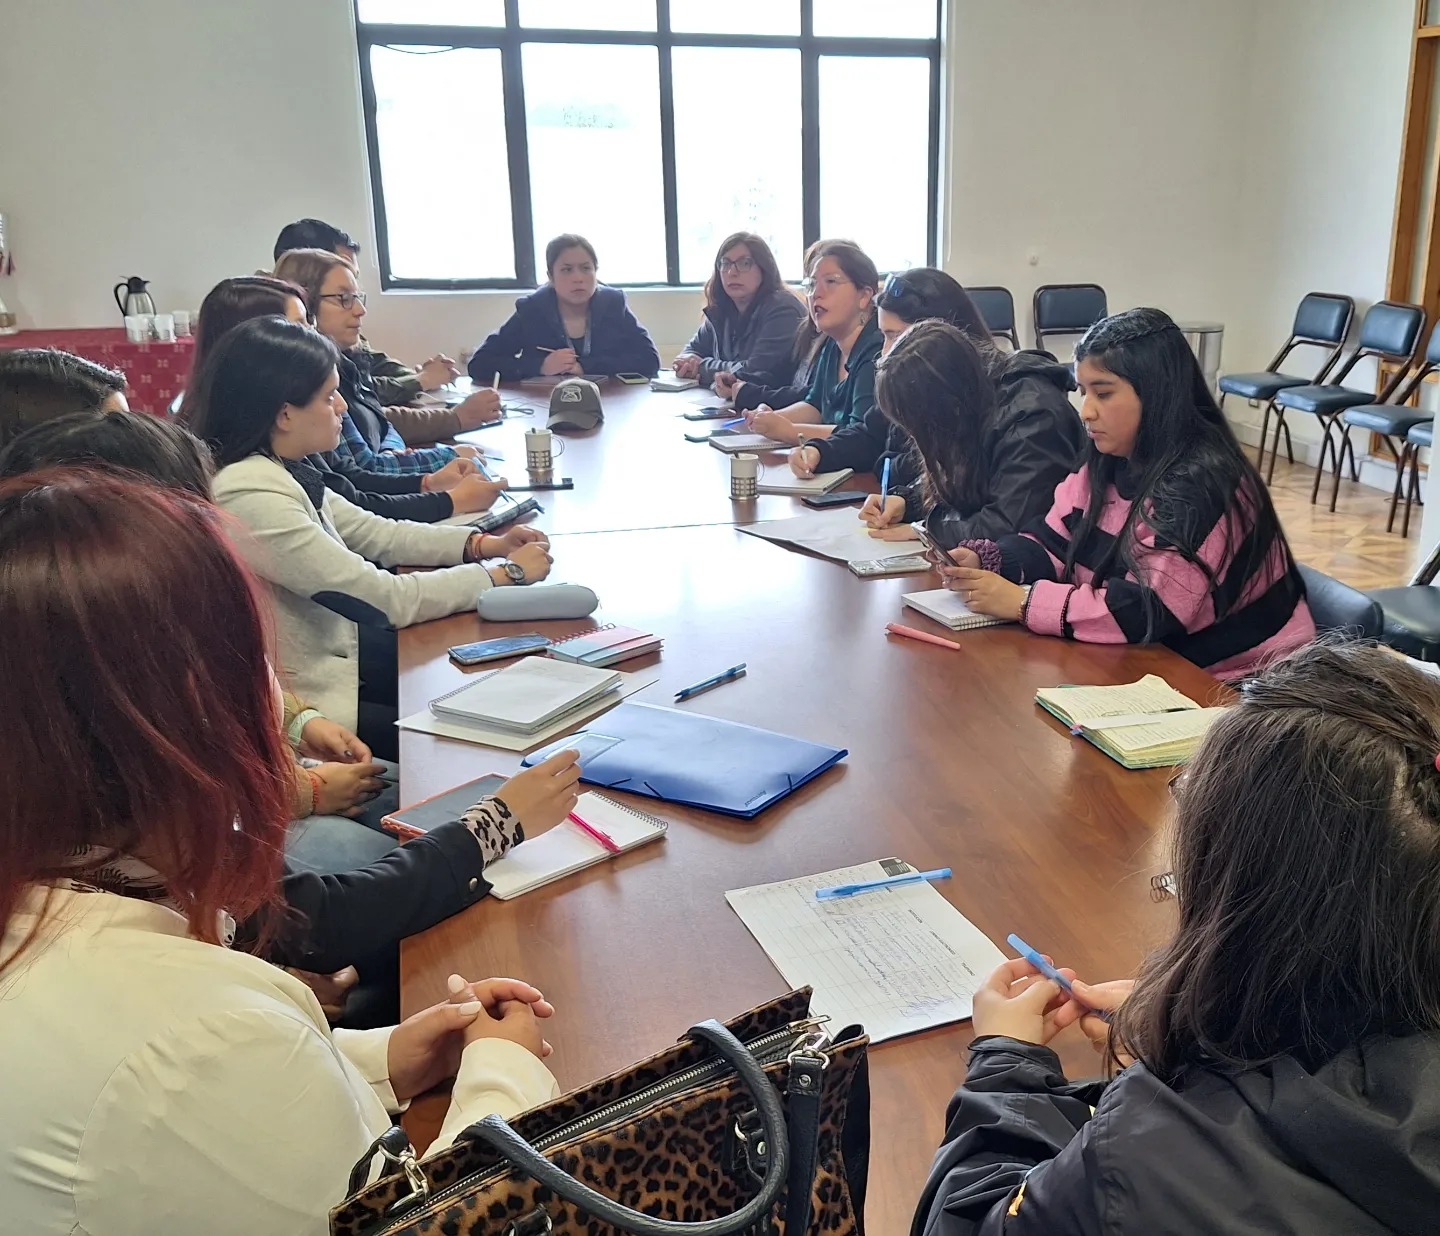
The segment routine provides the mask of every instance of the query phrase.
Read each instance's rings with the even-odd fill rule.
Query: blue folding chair
[[[1016,327],[1013,297],[1008,288],[997,286],[966,287],[967,292],[976,306],[994,338],[1008,340],[1015,351],[1021,348]]]

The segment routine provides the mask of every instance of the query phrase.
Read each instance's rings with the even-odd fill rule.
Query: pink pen
[[[584,832],[595,840],[610,853],[615,854],[620,852],[620,847],[609,835],[592,825],[572,811],[567,817]]]
[[[884,628],[887,633],[902,636],[935,645],[952,650],[959,650],[960,646],[956,643],[904,625],[891,623]]]

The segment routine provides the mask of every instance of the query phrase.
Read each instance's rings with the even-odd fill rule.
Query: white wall
[[[1036,283],[1095,279],[1107,287],[1113,307],[1156,303],[1178,316],[1224,320],[1227,368],[1264,364],[1302,291],[1322,285],[1375,296],[1384,278],[1408,43],[1409,0],[1207,0],[950,0],[944,264],[965,282],[1009,285],[1028,337],[1029,295]],[[20,273],[0,288],[25,325],[90,325],[116,322],[110,286],[133,272],[151,279],[161,308],[195,306],[216,279],[265,265],[279,225],[305,214],[347,225],[374,252],[349,0],[251,0],[234,5],[177,0],[9,0],[0,44],[0,211],[8,212]],[[402,357],[472,345],[507,314],[513,293],[374,294],[368,333]],[[635,292],[634,307],[663,345],[684,341],[699,309],[692,291]],[[379,273],[370,267],[364,281],[376,293]],[[1337,148],[1342,176],[1328,184]]]

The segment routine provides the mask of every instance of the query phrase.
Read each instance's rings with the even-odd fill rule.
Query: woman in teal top
[[[816,361],[809,389],[803,401],[775,410],[764,404],[746,416],[749,427],[775,440],[795,445],[810,439],[827,437],[836,429],[863,420],[874,405],[875,364],[885,343],[875,319],[874,299],[880,278],[872,260],[851,241],[816,241],[806,253],[804,286],[815,326],[826,338]]]

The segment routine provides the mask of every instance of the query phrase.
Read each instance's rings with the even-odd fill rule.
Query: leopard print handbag
[[[493,1115],[467,1128],[450,1148],[420,1161],[398,1126],[381,1138],[351,1174],[350,1195],[329,1217],[333,1236],[707,1236],[862,1236],[869,1147],[868,1040],[858,1026],[831,1035],[809,1013],[810,989],[799,989],[722,1025],[712,1021],[693,1027],[677,1045],[641,1063],[507,1121]],[[383,1165],[379,1179],[365,1185],[377,1158]]]

